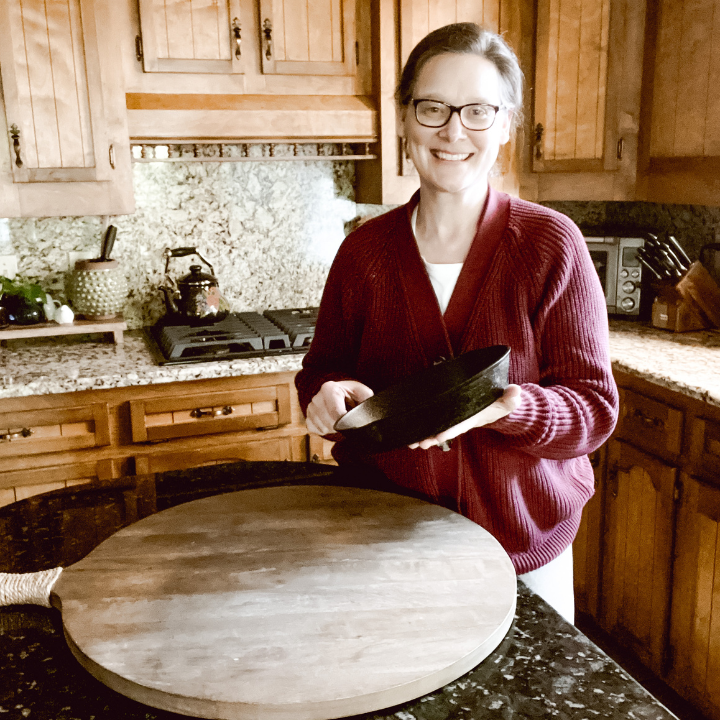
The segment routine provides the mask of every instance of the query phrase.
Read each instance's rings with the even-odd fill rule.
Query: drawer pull
[[[33,433],[33,430],[29,428],[23,428],[20,432],[8,433],[0,435],[0,442],[10,442],[17,439],[30,437]]]
[[[663,429],[665,426],[665,422],[658,418],[653,417],[646,415],[643,411],[639,409],[635,409],[632,416],[633,418],[637,418],[645,427],[652,428],[656,428]]]
[[[191,411],[190,415],[194,418],[208,418],[231,415],[235,409],[231,406],[227,405],[221,408],[205,409],[197,408]]]

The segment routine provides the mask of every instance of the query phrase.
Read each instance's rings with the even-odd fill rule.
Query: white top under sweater
[[[449,263],[445,264],[429,263],[421,256],[439,304],[442,313],[444,314],[464,263]],[[418,208],[417,204],[412,213],[411,220],[411,224],[413,235],[415,235],[417,212]]]

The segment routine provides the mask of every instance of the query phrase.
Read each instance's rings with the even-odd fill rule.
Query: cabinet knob
[[[33,433],[33,430],[30,428],[23,428],[22,430],[15,432],[8,433],[0,435],[0,442],[10,442],[17,439],[30,437]]]
[[[266,18],[263,24],[263,32],[265,40],[266,47],[265,52],[265,56],[267,60],[272,60],[272,24],[270,20]]]

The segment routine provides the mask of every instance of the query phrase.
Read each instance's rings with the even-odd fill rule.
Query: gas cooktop
[[[197,363],[211,361],[281,355],[306,352],[312,340],[318,308],[302,308],[300,309],[268,310],[263,313],[249,312],[232,313],[220,321],[204,325],[180,325],[162,322],[146,329],[157,363],[163,365]]]

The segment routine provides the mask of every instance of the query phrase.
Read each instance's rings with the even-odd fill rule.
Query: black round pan
[[[436,435],[469,418],[491,404],[501,396],[508,383],[510,347],[503,345],[497,345],[468,352],[456,358],[442,362],[410,376],[371,397],[351,410],[336,422],[334,429],[360,450],[370,453],[382,452],[411,444]]]

